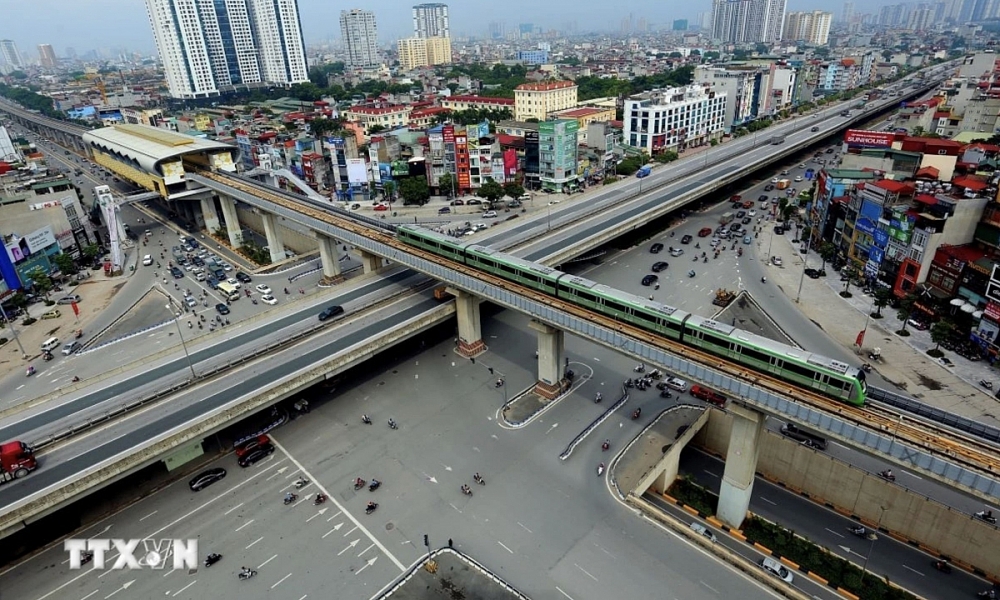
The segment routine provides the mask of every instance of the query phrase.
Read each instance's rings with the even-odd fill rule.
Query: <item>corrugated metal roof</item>
[[[229,150],[238,154],[237,147],[226,143],[180,134],[163,129],[144,125],[122,124],[86,132],[83,136],[84,142],[133,159],[150,172],[157,172],[155,165],[161,161],[186,154],[217,150]]]

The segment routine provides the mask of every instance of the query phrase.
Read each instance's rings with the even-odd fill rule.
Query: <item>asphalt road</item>
[[[629,365],[628,360],[578,339],[566,339],[570,360],[592,375],[575,394],[523,429],[503,428],[495,418],[504,398],[487,366],[504,373],[511,394],[534,383],[534,338],[522,316],[508,312],[484,321],[484,335],[494,348],[472,363],[456,355],[448,342],[411,359],[388,365],[331,399],[317,398],[313,412],[273,432],[282,448],[267,461],[241,471],[230,454],[214,462],[229,470],[226,479],[195,495],[178,482],[79,534],[83,537],[199,537],[201,554],[220,552],[223,562],[197,572],[69,572],[60,545],[0,576],[0,584],[9,595],[28,600],[105,597],[132,581],[119,598],[328,598],[335,587],[339,598],[368,598],[407,566],[424,556],[423,535],[437,548],[453,538],[455,545],[496,571],[532,598],[658,597],[703,600],[735,596],[755,600],[774,596],[670,533],[653,528],[611,497],[593,468],[606,457],[598,442],[608,436],[618,447],[643,427],[623,414],[606,422],[567,462],[557,458],[564,446],[606,407],[591,402],[595,390],[617,388]],[[312,482],[303,492],[325,489],[331,498],[320,508],[308,501],[285,507],[280,498],[301,473]],[[355,492],[350,482],[359,477],[384,481],[381,490]],[[664,404],[651,393],[635,399],[649,415]],[[243,564],[260,570],[252,581],[237,582],[235,572]],[[370,497],[380,504],[374,515],[364,515],[363,506]],[[473,497],[461,495],[460,484],[473,484]],[[470,476],[481,472],[487,485],[477,487]],[[401,425],[395,432],[383,425],[390,416]],[[360,424],[361,413],[372,415],[373,426]]]
[[[924,598],[933,599],[972,598],[979,592],[989,588],[990,584],[982,579],[956,569],[950,574],[943,574],[933,568],[934,558],[914,547],[882,534],[873,542],[862,539],[850,533],[846,528],[858,525],[853,521],[785,489],[758,478],[755,482],[749,510],[766,519],[780,523],[833,553],[862,566],[866,565],[869,572],[884,577]],[[682,455],[681,470],[688,473],[700,484],[718,494],[724,466],[723,462],[695,450],[686,450]]]

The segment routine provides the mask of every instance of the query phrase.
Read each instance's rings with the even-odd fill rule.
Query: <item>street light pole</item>
[[[0,306],[0,312],[7,323],[10,330],[22,354],[22,359],[26,360],[28,356],[23,347],[23,346],[15,329],[12,321],[8,319],[6,312],[3,309],[1,304]]]
[[[877,541],[877,536],[873,531],[873,535],[870,546],[866,555],[861,576],[859,582],[859,588],[860,588],[867,572],[867,565],[871,555],[876,539]],[[880,505],[880,515],[875,527],[875,531],[879,531],[880,524],[885,512],[888,511],[886,507]]]
[[[171,313],[171,314],[177,328],[180,339],[187,363],[192,374],[193,379],[197,379],[197,376],[193,367],[189,353],[184,340],[178,317],[173,312],[171,305],[169,304],[164,307]]]

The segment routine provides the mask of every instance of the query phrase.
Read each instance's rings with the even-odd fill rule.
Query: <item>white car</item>
[[[803,177],[802,176],[798,176],[794,178],[795,183],[796,182],[801,182],[803,181]]]
[[[776,559],[769,557],[765,557],[760,564],[764,570],[788,583],[793,583],[794,577],[790,571]]]
[[[678,378],[674,377],[668,377],[665,381],[666,386],[679,392],[685,392],[688,386],[687,382]]]
[[[756,210],[750,210],[747,214],[747,216],[751,217],[755,217],[757,213]]]
[[[152,255],[148,254],[143,257],[143,263],[141,263],[145,266],[150,266],[153,264],[153,260]]]
[[[240,289],[242,285],[240,281],[234,278],[230,278],[226,280],[226,284],[227,283],[237,289]]]
[[[493,210],[490,210],[485,212],[484,211],[483,218],[495,218],[497,217],[497,213]]]
[[[776,266],[782,266],[783,262],[781,257],[779,256],[773,256],[771,259],[772,264]]]
[[[771,178],[773,179],[769,182],[772,184],[777,184],[779,180],[777,179],[779,178]]]
[[[276,298],[272,295],[269,294],[267,295],[262,296],[261,301],[269,305],[274,305],[278,304]]]
[[[229,263],[225,262],[221,265],[224,271],[228,272],[233,270],[233,266]]]
[[[271,294],[272,290],[267,285],[263,284],[259,284],[254,287],[258,292],[262,294],[267,295]]]

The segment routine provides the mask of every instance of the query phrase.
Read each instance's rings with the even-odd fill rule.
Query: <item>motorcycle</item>
[[[205,560],[205,567],[207,568],[211,566],[220,560],[221,560],[222,556],[216,553],[212,553],[207,556]]]
[[[939,571],[946,574],[951,574],[952,570],[951,564],[944,560],[938,560],[933,563],[934,568]]]
[[[296,489],[300,489],[309,483],[309,481],[303,478],[300,478],[300,479],[296,481],[295,486]]]
[[[474,481],[481,485],[485,485],[485,481],[482,477],[477,474],[477,475],[474,476]]]
[[[988,389],[993,389],[993,382],[988,380],[982,379],[979,382],[980,385]]]
[[[317,494],[316,498],[314,500],[314,505],[319,505],[325,502],[327,498],[328,497],[324,494]]]
[[[82,329],[77,329],[74,335],[77,340],[83,336],[83,332]]]
[[[707,257],[703,257],[703,263],[707,263],[708,262],[708,258]]]
[[[26,371],[26,376],[30,376],[34,374],[35,374],[36,370],[33,366],[29,366]]]
[[[871,364],[866,363],[862,365],[862,370],[867,373],[870,373],[872,370]]]
[[[369,486],[369,492],[373,492],[379,488],[381,484],[381,482],[373,479]]]
[[[360,478],[357,478],[354,484],[354,487],[355,491],[362,489],[367,483],[366,481]]]
[[[634,384],[633,380],[630,378],[626,380],[624,384],[626,388],[634,388]]]
[[[890,481],[894,482],[896,478],[895,479],[895,475],[890,472],[892,471],[885,470],[880,472],[879,471],[879,476],[889,481]]]
[[[985,590],[977,593],[977,597],[986,599],[991,600],[996,600],[997,597],[996,592],[993,588],[989,590]]]
[[[610,447],[610,445],[608,441],[606,439],[606,441],[602,443],[602,451],[607,451]]]
[[[390,419],[388,421],[388,425],[390,429],[395,430],[398,428],[396,423],[394,420]]]
[[[297,500],[298,496],[295,494],[291,494],[287,496],[286,496],[283,501],[285,505],[288,505],[293,503]]]
[[[659,395],[661,398],[668,399],[672,397],[672,393],[668,390],[662,390]]]
[[[373,424],[372,423],[371,419],[366,415],[363,415],[362,420],[363,423],[369,425]]]
[[[992,511],[981,511],[974,514],[975,518],[991,524],[996,525],[998,520],[993,516]]]
[[[461,490],[464,494],[468,496],[472,496],[473,494],[472,490],[467,486],[462,486]]]
[[[636,420],[640,417],[641,413],[641,408],[637,408],[632,414],[632,420]]]
[[[655,369],[647,375],[653,379],[659,379],[662,377],[662,373],[657,369]]]
[[[367,505],[365,510],[366,514],[370,514],[374,512],[377,509],[378,505],[377,503],[369,503],[371,504]]]
[[[646,370],[643,364],[639,364],[633,368],[633,371],[637,373],[642,373]]]
[[[696,274],[694,270],[690,270],[688,273],[688,276],[692,278],[694,278]]]
[[[604,463],[600,463],[597,469],[597,473],[599,476],[603,475],[603,474],[605,467]]]
[[[257,571],[255,570],[249,570],[245,571],[241,571],[238,576],[240,580],[246,580],[256,575]]]
[[[81,565],[89,563],[93,558],[93,552],[84,552],[81,557]]]
[[[600,403],[602,400],[602,395],[599,393],[597,393],[595,397],[595,403]]]

